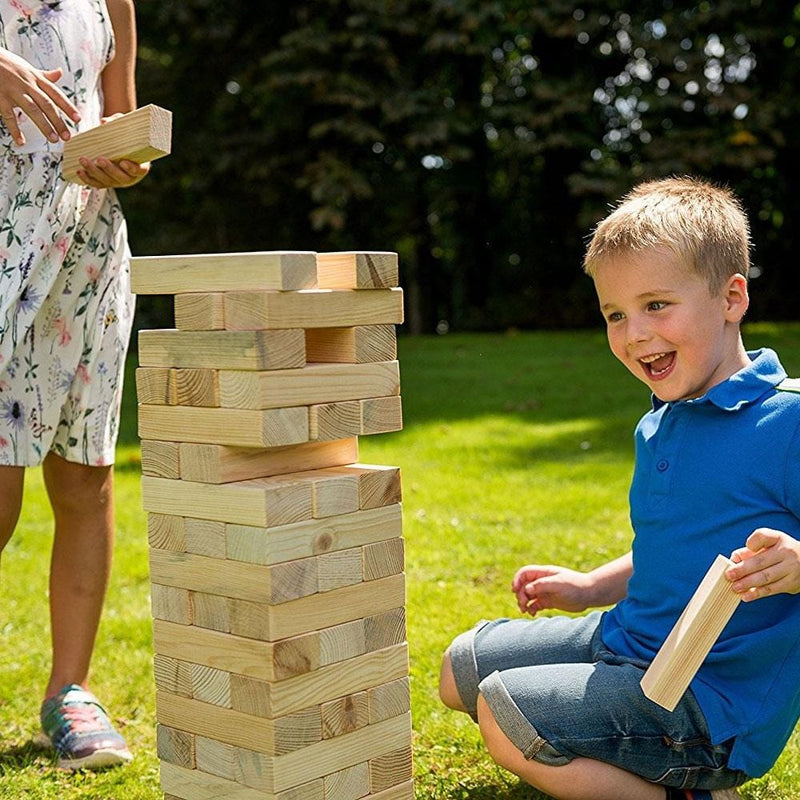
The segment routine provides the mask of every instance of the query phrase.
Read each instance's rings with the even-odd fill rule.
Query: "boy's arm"
[[[516,596],[521,611],[533,615],[543,609],[556,609],[575,612],[583,611],[591,607],[612,605],[625,597],[627,593],[627,585],[633,571],[632,554],[628,553],[588,573],[581,572],[562,567],[549,565],[528,565],[518,570],[512,582],[512,590]]]
[[[728,569],[725,576],[733,582],[733,590],[742,595],[742,600],[746,602],[779,593],[800,594],[800,542],[784,532],[766,528],[759,528],[748,537],[745,547],[738,549],[732,553],[731,558],[737,565]]]

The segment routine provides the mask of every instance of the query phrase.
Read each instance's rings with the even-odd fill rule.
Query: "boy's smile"
[[[612,260],[597,266],[595,284],[602,312],[606,320],[609,343],[613,354],[659,398],[667,402],[698,397],[749,363],[739,333],[739,325],[748,305],[746,280],[740,275],[733,275],[718,292],[712,293],[705,278],[679,262],[669,250],[653,248],[642,253]]]

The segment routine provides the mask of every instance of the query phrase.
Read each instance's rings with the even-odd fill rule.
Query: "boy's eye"
[[[663,309],[667,304],[662,301],[653,301],[647,304],[647,309],[653,311],[657,311]]]
[[[607,320],[609,322],[615,322],[619,321],[624,318],[624,314],[621,312],[613,312],[608,315]]]

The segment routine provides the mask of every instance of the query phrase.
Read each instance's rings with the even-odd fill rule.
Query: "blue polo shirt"
[[[669,403],[653,399],[653,409],[640,420],[635,433],[636,463],[629,497],[633,530],[633,571],[626,598],[605,615],[602,632],[603,642],[613,652],[626,657],[651,661],[715,557],[743,546],[756,527],[774,528],[800,539],[800,394],[774,389],[786,374],[773,350],[765,349],[749,353],[751,364],[696,399]],[[691,684],[715,744],[736,738],[728,765],[753,777],[766,773],[776,761],[800,716],[800,595],[782,594],[740,604]]]

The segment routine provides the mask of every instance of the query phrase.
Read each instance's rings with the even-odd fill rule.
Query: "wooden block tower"
[[[395,253],[262,252],[241,254],[134,258],[132,282],[136,294],[175,294],[175,329],[140,331],[137,375],[144,503],[148,516],[161,784],[167,799],[296,800],[409,800],[413,799],[409,686],[399,469],[358,463],[358,436],[398,430],[402,425],[394,325],[403,321]]]

